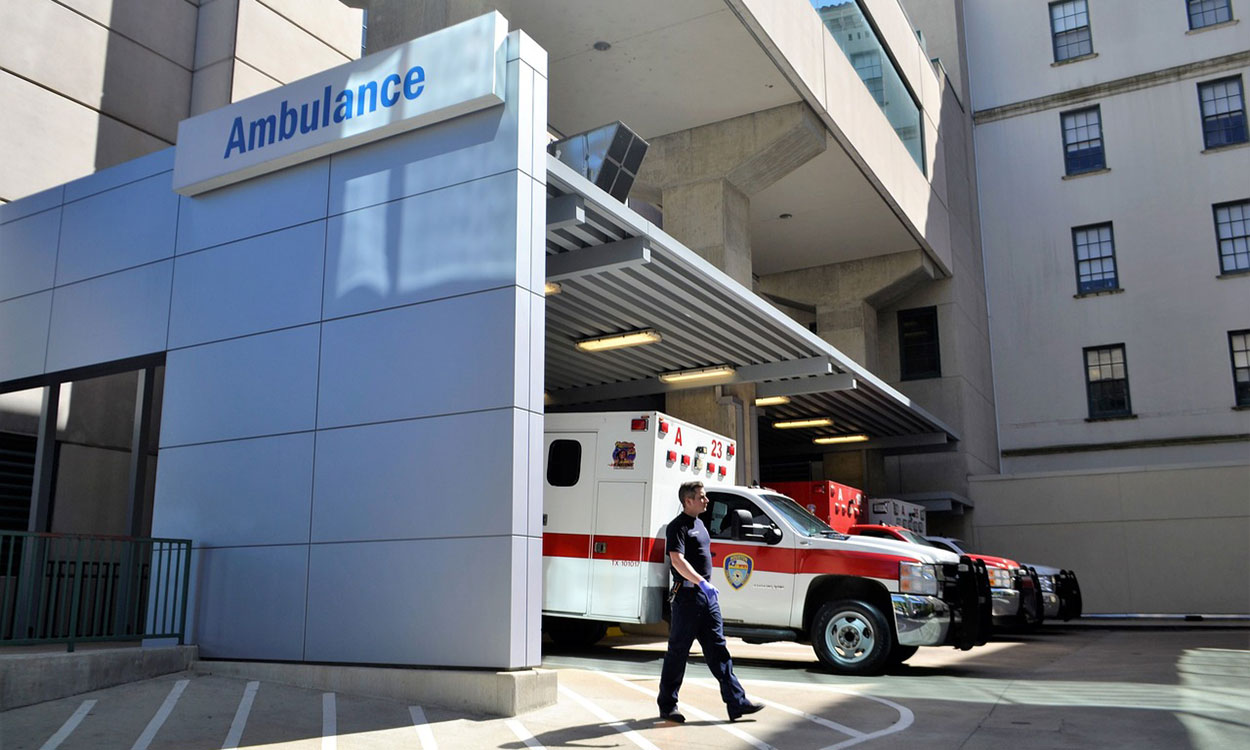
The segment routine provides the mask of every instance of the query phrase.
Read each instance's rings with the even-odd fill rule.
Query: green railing
[[[73,652],[76,643],[171,638],[184,643],[190,573],[191,540],[29,533],[0,531],[0,646],[63,643]]]

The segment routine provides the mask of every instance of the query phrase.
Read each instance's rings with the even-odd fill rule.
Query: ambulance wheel
[[[587,648],[599,642],[606,634],[608,623],[599,621],[586,620],[567,618],[543,617],[543,629],[547,634],[557,645],[567,648]]]
[[[902,664],[914,655],[918,651],[918,646],[910,646],[896,645],[890,652],[888,663],[892,666],[896,666]]]
[[[811,637],[813,648],[820,661],[837,673],[862,675],[879,674],[887,667],[894,642],[893,635],[888,623],[879,610],[867,602],[851,600],[843,600],[824,604],[818,611],[813,622]]]

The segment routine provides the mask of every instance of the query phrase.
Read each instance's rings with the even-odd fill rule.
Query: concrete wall
[[[542,403],[546,59],[532,44],[523,61],[515,37],[509,46],[506,104],[199,196],[182,199],[170,190],[173,151],[163,151],[0,208],[0,382],[153,352],[168,351],[153,534],[194,539],[191,636],[207,657],[515,668],[539,663],[541,520],[540,460]]]
[[[1250,548],[1246,543],[1250,536],[1250,467],[1243,463],[1235,465],[1141,466],[1123,469],[974,478],[970,486],[976,505],[974,548],[1023,561],[1074,569],[1080,580],[1086,613],[1250,613]]]

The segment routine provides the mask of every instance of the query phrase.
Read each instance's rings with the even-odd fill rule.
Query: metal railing
[[[73,652],[76,643],[173,638],[184,644],[191,559],[191,540],[53,534],[0,531],[0,646],[63,643]]]

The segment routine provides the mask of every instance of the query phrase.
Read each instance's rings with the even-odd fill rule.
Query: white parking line
[[[544,746],[536,740],[532,734],[518,721],[513,719],[506,719],[505,723],[520,740],[529,748],[536,750],[547,750]]]
[[[55,750],[74,730],[88,714],[97,701],[93,699],[84,701],[79,707],[66,721],[57,732],[42,745],[40,750]]]
[[[437,750],[438,747],[422,708],[417,706],[410,706],[409,708],[412,719],[422,750]]]
[[[889,727],[870,733],[822,748],[822,750],[840,750],[887,735],[903,731],[914,723],[914,713],[906,707],[893,701],[875,696],[830,686],[811,686],[825,690],[877,702],[895,709],[899,714],[899,719]]]
[[[146,750],[149,746],[157,733],[172,711],[190,681],[184,679],[176,682],[170,693],[140,736],[133,745],[131,750]]]
[[[760,750],[776,750],[772,746],[736,727],[728,723],[728,718],[722,719],[692,706],[688,703],[682,702],[679,707],[692,716],[706,722],[715,722],[717,727]],[[614,675],[604,672],[598,674],[638,692],[654,697],[655,693]]]
[[[231,750],[238,747],[257,691],[260,683],[256,680],[247,683],[241,700],[233,720],[227,737],[221,750]]]
[[[576,702],[609,726],[615,729],[636,745],[645,750],[660,750],[656,746],[640,736],[628,727],[627,723],[616,718],[600,707],[589,700],[565,687],[558,687],[559,692]]]
[[[323,717],[322,722],[322,750],[337,750],[337,733],[336,700],[334,693],[323,693],[322,700]]]

